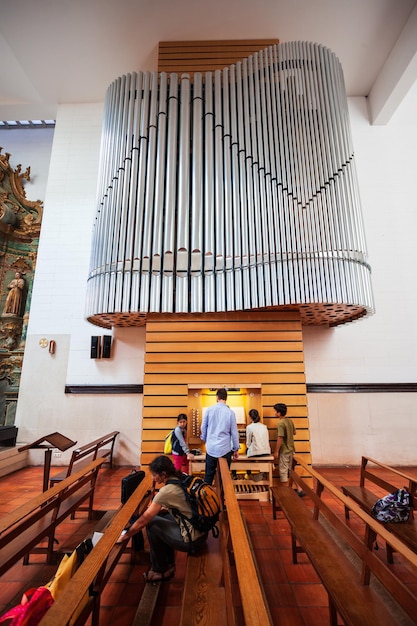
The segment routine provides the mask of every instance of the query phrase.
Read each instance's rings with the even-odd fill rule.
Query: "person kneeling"
[[[162,455],[155,458],[150,464],[149,468],[155,484],[163,484],[153,499],[151,504],[141,516],[126,530],[118,537],[117,544],[126,541],[146,526],[146,530],[150,551],[151,569],[143,574],[145,581],[150,583],[169,580],[175,575],[175,550],[190,553],[194,553],[205,544],[208,534],[198,531],[186,520],[182,517],[191,517],[191,505],[187,502],[183,488],[179,484],[169,483],[170,479],[182,478],[182,473],[176,470],[170,458]],[[182,513],[181,517],[174,514],[176,510]]]

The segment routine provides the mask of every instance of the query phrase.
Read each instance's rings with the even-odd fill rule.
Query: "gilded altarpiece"
[[[35,270],[42,216],[43,205],[40,200],[28,201],[24,187],[25,182],[30,180],[30,167],[23,171],[20,164],[15,170],[9,165],[10,153],[5,153],[0,147],[0,283],[1,287],[0,300],[0,425],[14,425],[29,315],[33,281]]]

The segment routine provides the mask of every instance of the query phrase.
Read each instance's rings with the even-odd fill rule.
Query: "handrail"
[[[115,439],[120,432],[121,431],[113,431],[107,434],[79,447],[74,450],[72,454],[82,452],[82,451],[101,447],[110,441]]]
[[[111,523],[99,541],[66,585],[57,601],[50,607],[38,626],[66,626],[82,602],[84,594],[95,580],[101,569],[105,565],[111,551],[115,546],[118,538],[131,517],[147,494],[152,484],[149,470],[145,469],[145,477],[123,507],[116,513]],[[121,553],[125,548],[125,544],[117,544]]]
[[[244,525],[240,508],[235,493],[226,459],[220,458],[219,464],[229,527],[233,550],[245,622],[245,626],[272,626],[271,618],[267,609],[264,596],[258,579],[258,575]]]
[[[367,462],[371,462],[375,465],[394,473],[401,477],[406,479],[412,483],[417,483],[417,475],[413,476],[394,467],[385,464],[370,457],[362,456],[362,462],[365,458]]]

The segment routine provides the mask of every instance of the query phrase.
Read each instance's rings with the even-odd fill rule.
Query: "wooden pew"
[[[105,459],[105,463],[111,468],[113,465],[113,456],[115,444],[119,431],[114,431],[75,449],[72,453],[68,467],[63,469],[59,472],[50,478],[50,488],[66,478],[100,456]]]
[[[374,492],[383,489],[386,493],[390,493],[401,487],[405,487],[411,495],[412,511],[408,523],[380,523],[417,553],[417,521],[413,514],[417,506],[417,476],[412,476],[398,469],[384,464],[370,457],[362,456],[361,463],[360,481],[358,486],[341,486],[342,492],[351,498],[369,514],[374,504],[384,494]],[[393,550],[387,543],[387,559],[389,563],[393,563]],[[345,506],[345,518],[349,520],[349,508]]]
[[[126,543],[115,544],[122,530],[128,523],[132,515],[137,511],[141,512],[148,505],[151,494],[152,478],[146,469],[146,476],[125,504],[116,513],[102,537],[65,587],[62,593],[46,614],[38,626],[64,626],[72,619],[74,626],[81,626],[92,613],[91,622],[93,626],[99,626],[100,601],[101,594],[111,575],[121,555],[126,550]],[[80,610],[86,590],[92,591],[88,603]]]
[[[46,554],[48,563],[54,563],[54,548],[55,532],[58,525],[84,503],[88,499],[90,510],[88,515],[91,519],[95,485],[99,469],[105,460],[100,458],[92,462],[88,466],[69,477],[54,487],[42,493],[29,501],[10,514],[3,517],[0,521],[0,576],[24,556],[24,563],[28,564],[29,552]],[[47,547],[39,547],[38,545],[43,539],[47,539]]]
[[[296,462],[314,478],[315,489],[310,488],[306,481],[293,470],[290,480],[306,493],[308,497],[300,498],[293,488],[281,485],[272,487],[272,505],[274,519],[278,509],[283,511],[291,527],[293,562],[297,564],[297,554],[305,551],[329,595],[330,625],[337,626],[337,614],[341,615],[346,625],[392,626],[404,623],[404,612],[416,624],[417,596],[400,581],[390,567],[374,553],[372,547],[378,533],[413,566],[417,566],[417,555],[369,515],[356,503],[304,462],[302,458],[295,456]],[[364,535],[362,540],[337,514],[337,505],[348,506],[350,514],[354,514],[364,525]],[[377,591],[373,577],[384,587],[384,595]],[[322,498],[324,490],[327,498]],[[334,507],[327,501],[334,502]]]
[[[234,484],[225,459],[219,459],[219,464],[223,494],[226,509],[223,513],[223,536],[228,532],[233,552],[233,559],[235,564],[245,623],[245,626],[272,625],[272,621],[263,591],[249,537],[247,533],[244,521],[234,489]],[[223,548],[226,547],[223,541]]]
[[[206,545],[195,554],[189,554],[187,558],[180,619],[179,626],[192,626],[200,624],[207,626],[217,626],[221,624],[227,626],[235,626],[233,606],[230,600],[231,592],[227,593],[225,587],[230,585],[230,577],[223,570],[223,565],[221,545],[224,529],[223,523],[224,516],[222,512],[217,526],[220,532],[220,538],[214,538],[210,531]],[[219,473],[216,479],[219,484]]]
[[[204,623],[207,626],[238,626],[267,626],[273,623],[262,590],[252,550],[234,489],[234,485],[225,459],[220,459],[216,484],[222,485],[219,495],[226,508],[222,511],[219,524],[220,530],[220,539],[214,539],[210,534],[206,548],[193,555],[188,555],[187,561],[180,626],[192,626]],[[234,601],[232,597],[231,555],[235,564],[244,617],[244,625],[238,622],[234,610]]]
[[[186,577],[183,595],[184,600],[180,624],[190,626],[194,623],[199,624],[203,614],[205,626],[237,626],[233,608],[230,568],[230,553],[228,549],[231,546],[237,571],[245,621],[241,626],[270,626],[272,622],[263,596],[250,545],[234,490],[230,474],[226,463],[223,471],[224,499],[228,510],[222,512],[221,528],[223,540],[209,538],[207,549],[187,557]],[[114,545],[120,533],[138,507],[149,497],[151,480],[148,474],[128,501],[116,515],[101,539],[69,582],[60,597],[49,610],[41,622],[39,626],[56,626],[65,624],[76,615],[75,626],[82,625],[92,610],[92,625],[97,626],[100,606],[100,595],[125,546]],[[85,592],[93,584],[94,595],[89,603],[77,617],[77,612]],[[143,591],[155,597],[158,589],[154,590],[148,584]],[[141,619],[133,622],[144,624],[141,611],[137,609]]]
[[[229,626],[236,623],[228,618],[228,611],[233,608],[228,601],[223,580],[223,571],[222,556],[218,539],[213,538],[210,534],[206,545],[196,555],[187,555],[187,560],[181,609],[180,626],[192,626],[200,624],[207,626],[216,626],[220,625]]]

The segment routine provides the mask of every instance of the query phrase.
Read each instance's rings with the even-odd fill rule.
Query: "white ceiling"
[[[132,71],[156,69],[158,42],[171,40],[238,39],[278,38],[282,41],[309,41],[322,44],[332,50],[340,59],[344,72],[348,96],[369,96],[371,119],[377,123],[386,123],[417,79],[417,0],[0,0],[0,120],[55,119],[57,104],[101,102],[108,86],[117,77]]]

